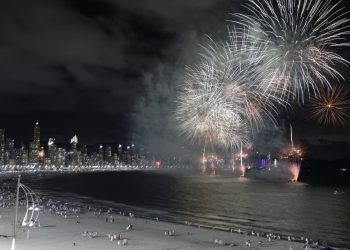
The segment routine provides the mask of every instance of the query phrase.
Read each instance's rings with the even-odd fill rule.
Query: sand
[[[110,218],[109,215],[95,215],[91,212],[87,212],[79,215],[79,217],[73,216],[66,218],[46,212],[42,212],[39,217],[40,223],[40,227],[29,229],[29,233],[23,228],[18,230],[16,241],[16,250],[49,250],[53,249],[66,250],[88,249],[99,250],[119,249],[138,250],[169,250],[230,249],[274,249],[279,250],[302,249],[303,244],[284,240],[272,240],[269,242],[266,238],[253,236],[210,229],[194,227],[187,224],[175,224],[158,221],[154,219],[130,218],[129,216],[113,215],[114,219],[114,223],[110,222],[106,222],[106,217]],[[13,230],[14,208],[0,208],[0,244],[0,250],[11,249],[11,245]],[[122,238],[128,238],[128,243],[126,246],[118,245],[118,242],[109,240],[108,233],[115,234],[121,234]],[[93,232],[97,232],[97,237],[93,238],[81,236],[84,231]],[[173,231],[176,233],[172,236],[165,235],[165,231]],[[227,244],[225,245],[215,244],[215,239]],[[133,224],[133,229],[128,231],[126,228],[129,224]],[[251,240],[251,247],[246,246],[246,240]],[[19,214],[23,214],[23,209],[21,209]],[[10,237],[4,237],[5,234]]]

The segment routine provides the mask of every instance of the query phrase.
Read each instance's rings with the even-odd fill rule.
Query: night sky
[[[82,143],[93,144],[98,142],[119,143],[129,143],[138,137],[135,127],[135,121],[154,121],[156,126],[164,128],[161,119],[153,117],[170,110],[152,109],[152,106],[166,106],[169,100],[160,100],[159,105],[147,102],[159,93],[166,97],[169,86],[176,85],[185,66],[193,64],[196,60],[200,51],[198,44],[204,42],[206,33],[215,38],[225,35],[230,14],[242,9],[241,4],[245,0],[176,0],[46,0],[5,0],[0,3],[0,128],[5,128],[7,136],[20,140],[31,141],[34,123],[39,120],[41,126],[43,139],[54,136],[57,142],[66,142],[76,133]],[[350,141],[349,128],[335,129],[322,129],[317,124],[305,121],[291,113],[290,118],[295,120],[296,133],[302,138],[317,141],[328,131],[329,139]],[[344,56],[350,55],[349,51],[344,50]],[[146,129],[150,134],[154,132]]]

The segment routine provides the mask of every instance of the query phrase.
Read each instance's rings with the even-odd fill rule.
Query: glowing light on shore
[[[216,175],[216,165],[214,161],[211,161],[210,163],[211,171],[211,175]]]
[[[300,169],[300,165],[296,164],[297,163],[292,163],[289,168],[291,175],[291,181],[293,182],[297,182],[299,177]]]
[[[240,177],[244,177],[245,176],[246,168],[244,165],[241,165],[239,171],[240,169]]]
[[[232,172],[235,172],[235,156],[233,153],[230,160],[230,167],[232,170]]]
[[[38,156],[41,158],[43,158],[45,154],[44,151],[45,150],[42,150],[38,152]]]
[[[205,156],[203,156],[201,160],[200,169],[201,169],[201,173],[204,174],[206,173],[206,166],[207,160]]]

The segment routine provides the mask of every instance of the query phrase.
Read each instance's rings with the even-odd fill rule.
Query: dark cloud
[[[134,105],[142,98],[147,87],[144,83],[143,75],[153,71],[160,64],[170,64],[178,60],[181,54],[183,64],[196,59],[198,39],[206,33],[225,31],[226,13],[231,11],[237,4],[222,0],[188,1],[155,0],[143,1],[107,0],[52,0],[48,1],[34,0],[23,1],[15,0],[0,1],[0,118],[0,127],[6,127],[10,134],[23,136],[23,126],[31,128],[36,119],[40,119],[48,134],[59,134],[61,130],[63,136],[70,137],[69,128],[83,134],[88,134],[96,140],[104,140],[110,135],[117,141],[119,136],[124,139],[132,136],[129,115],[134,109]],[[99,124],[100,129],[90,129],[97,126],[91,124]],[[69,124],[65,118],[69,116]]]

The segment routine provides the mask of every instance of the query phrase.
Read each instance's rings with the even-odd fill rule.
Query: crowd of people
[[[13,207],[15,204],[15,193],[10,189],[9,184],[10,183],[4,182],[0,187],[0,207],[6,208],[11,207]]]
[[[115,223],[115,218],[112,214],[112,209],[107,209],[95,208],[91,206],[81,206],[51,199],[40,199],[40,210],[43,214],[47,212],[53,215],[60,216],[65,219],[70,218],[76,218],[78,223],[80,223],[79,216],[82,212],[91,212],[96,216],[106,215],[105,216],[106,223]],[[326,242],[321,243],[308,238],[288,236],[283,236],[279,234],[259,232],[250,231],[246,231],[239,229],[230,228],[229,231],[233,233],[245,234],[251,236],[259,238],[255,245],[262,245],[269,242],[277,240],[287,240],[291,242],[295,242],[304,243],[304,249],[320,249],[321,246],[326,247]],[[0,187],[0,207],[7,208],[13,207],[15,204],[15,195],[7,183],[3,183]],[[120,233],[115,234],[109,233],[107,235],[108,240],[112,241],[116,241],[118,245],[128,245],[129,243],[127,238],[123,238]],[[231,242],[226,242],[221,239],[214,239],[214,244],[218,245],[235,246],[238,244]],[[95,238],[99,236],[98,232],[93,232],[85,231],[81,234],[82,237]],[[132,213],[119,211],[119,215],[124,216],[128,216],[129,221],[136,216]],[[168,230],[163,233],[167,236],[175,236],[175,230]],[[194,223],[187,221],[184,223],[190,227],[201,227],[201,225],[197,225]],[[251,240],[247,240],[245,243],[246,247],[250,248],[253,244]],[[124,230],[129,231],[133,229],[133,225],[129,224]],[[19,206],[25,206],[25,200],[19,199]],[[153,220],[159,221],[158,217]],[[1,220],[1,213],[0,218]]]

